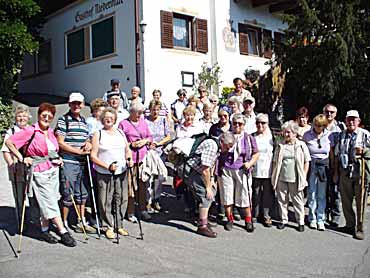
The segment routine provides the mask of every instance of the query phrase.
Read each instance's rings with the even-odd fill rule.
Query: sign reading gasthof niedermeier
[[[75,21],[76,23],[84,20],[88,18],[94,17],[93,16],[94,14],[97,15],[101,13],[119,5],[123,4],[125,0],[111,0],[102,3],[98,3],[92,6],[88,9],[83,11],[77,11],[75,17]]]

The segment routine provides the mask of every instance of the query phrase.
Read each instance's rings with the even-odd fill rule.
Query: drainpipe
[[[140,88],[141,78],[141,57],[140,53],[141,49],[140,45],[141,43],[140,38],[139,21],[140,23],[139,15],[139,11],[140,7],[139,0],[135,0],[135,35],[136,55],[136,60],[135,58],[136,64],[136,86],[139,86]]]
[[[211,47],[211,62],[212,66],[216,64],[218,62],[217,47],[217,38],[216,33],[217,35],[216,28],[216,7],[215,0],[209,0],[210,14],[210,27]],[[219,90],[218,86],[217,86],[213,88],[214,90],[213,94],[219,95]]]

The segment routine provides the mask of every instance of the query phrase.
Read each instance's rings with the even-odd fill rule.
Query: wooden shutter
[[[245,28],[242,26],[244,25],[239,23],[238,27],[239,31],[239,46],[240,54],[244,55],[248,55],[248,37],[247,28]]]
[[[160,11],[161,29],[161,47],[164,48],[173,48],[173,16],[172,12],[164,11]]]
[[[270,30],[263,29],[263,57],[270,59],[272,58],[272,31]]]
[[[197,52],[206,53],[208,52],[208,31],[207,20],[203,19],[196,19],[195,22],[196,42],[196,44],[195,48]]]

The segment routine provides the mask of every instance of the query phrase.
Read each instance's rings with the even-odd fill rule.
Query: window
[[[165,11],[160,11],[161,21],[161,48],[175,48],[188,50],[192,50],[203,53],[208,53],[208,33],[207,20],[203,19],[195,18],[191,16]]]
[[[81,62],[85,60],[85,33],[84,29],[81,29],[77,31],[67,35],[67,65],[71,65],[74,64]]]
[[[248,50],[249,54],[256,55],[258,56],[259,54],[259,47],[258,34],[257,30],[249,28],[247,29],[248,39]]]
[[[262,54],[261,51],[261,29],[244,24],[239,24],[239,42],[240,54],[247,55],[254,55],[258,56]]]
[[[111,17],[107,19],[92,25],[91,27],[92,39],[92,58],[94,58],[114,53],[114,42],[113,21],[113,17]]]
[[[23,59],[22,74],[21,72],[22,77],[28,77],[32,76],[51,72],[51,43],[52,42],[49,41],[45,42],[40,44],[40,45],[37,53],[33,55],[29,54],[26,54]]]
[[[173,17],[173,46],[176,47],[189,48],[190,50],[191,45],[191,41],[192,19],[188,17],[185,17],[180,15],[174,14]]]
[[[89,62],[108,55],[114,54],[116,50],[115,43],[115,20],[114,16],[110,16],[103,19],[89,23],[84,26],[77,31],[67,32],[65,36],[66,38],[65,48],[66,54],[66,66],[69,66],[84,62]]]

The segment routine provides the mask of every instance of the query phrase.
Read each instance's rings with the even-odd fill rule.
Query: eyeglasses
[[[53,120],[54,116],[50,114],[40,114],[40,117],[47,120]]]
[[[325,113],[328,114],[334,114],[337,112],[335,111],[325,110]]]
[[[321,141],[320,143],[320,139],[321,138],[317,139],[318,147],[320,150],[322,148]]]
[[[182,93],[180,94],[178,95],[180,96],[186,96],[186,94]]]
[[[267,124],[267,122],[257,121],[256,124],[263,124],[261,125]]]
[[[245,124],[242,122],[233,122],[233,125],[241,126]]]
[[[220,118],[226,118],[229,116],[225,114],[222,114],[217,116]]]
[[[217,100],[212,100],[209,102],[213,103],[217,103]]]

